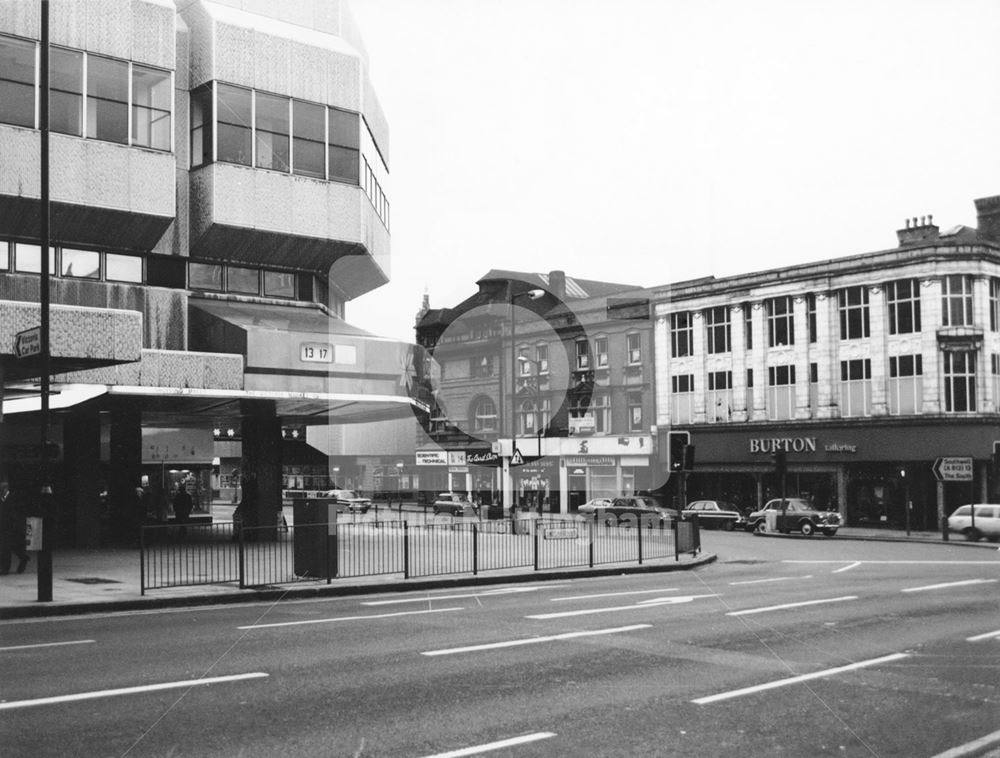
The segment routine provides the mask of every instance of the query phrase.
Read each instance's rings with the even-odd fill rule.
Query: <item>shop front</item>
[[[686,475],[686,499],[727,499],[742,508],[757,508],[781,494],[805,498],[819,507],[838,511],[848,526],[878,526],[933,531],[939,529],[941,518],[965,502],[990,502],[990,494],[1000,488],[990,466],[996,427],[981,420],[946,420],[917,424],[870,420],[858,423],[706,428],[688,428],[696,453],[695,470]],[[973,459],[973,481],[939,481],[933,472],[936,459],[956,456]],[[776,471],[775,452],[785,453],[787,465],[784,479]],[[669,449],[664,431],[660,449]]]
[[[558,440],[559,450],[558,462],[559,470],[557,493],[565,493],[551,510],[562,512],[576,512],[580,505],[593,498],[616,497],[653,489],[659,485],[653,474],[653,437],[643,435],[627,435],[612,437],[563,438]]]

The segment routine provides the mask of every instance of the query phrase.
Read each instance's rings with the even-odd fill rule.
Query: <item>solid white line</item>
[[[628,626],[599,630],[566,633],[555,635],[522,639],[509,641],[422,652],[423,656],[438,656],[519,646],[591,636],[604,635],[650,628],[651,624],[640,624]]]
[[[594,599],[606,597],[614,597],[630,595],[645,594],[650,594],[664,592],[672,592],[677,591],[677,588],[668,588],[664,589],[656,589],[608,593],[588,595],[550,598],[551,602],[570,601],[577,600]]]
[[[556,733],[546,732],[541,732],[499,741],[478,746],[461,749],[444,753],[438,753],[424,758],[461,758],[464,756],[470,756],[504,748],[511,747],[545,739],[555,737]]]
[[[5,710],[95,699],[106,697],[139,694],[173,689],[177,689],[269,677],[267,673],[256,672],[245,674],[197,679],[182,681],[80,693],[76,694],[0,703],[0,710]]]
[[[973,642],[979,641],[987,639],[1000,638],[1000,630],[991,632],[970,637],[966,638],[966,641]]]
[[[807,579],[812,578],[812,574],[799,577],[781,577],[753,580],[749,580],[733,582],[728,583],[732,586],[736,586],[757,584],[778,582],[787,581],[795,579]]]
[[[933,758],[971,758],[971,756],[980,756],[985,754],[982,751],[1000,744],[1000,731],[998,731],[978,739],[960,746],[955,747],[933,756]]]
[[[901,592],[908,593],[963,586],[997,582],[999,580],[993,579],[976,579],[930,585],[919,587],[901,589]]]
[[[863,560],[857,562],[862,564],[883,565],[991,565],[995,566],[1000,564],[997,560],[989,561],[967,561],[945,560]],[[847,563],[849,561],[829,559],[831,560],[797,560],[785,559],[781,563],[802,564],[824,564]]]
[[[768,690],[802,682],[830,676],[841,673],[909,657],[909,654],[897,653],[878,658],[812,673],[727,692],[692,700],[692,703],[702,705]]]
[[[337,622],[342,621],[367,620],[391,618],[405,616],[447,612],[464,610],[460,607],[450,607],[452,608],[431,609],[381,614],[361,615],[330,618],[263,624],[257,624],[237,627],[241,630],[284,627]]]
[[[366,606],[378,606],[396,604],[426,602],[432,601],[466,599],[472,598],[498,596],[517,593],[532,592],[539,591],[534,587],[526,588],[513,588],[498,590],[491,590],[474,593],[447,595],[439,595],[417,596],[399,599],[364,601],[359,604]]]
[[[843,597],[805,601],[800,602],[729,612],[725,615],[732,616],[739,616],[748,615],[772,611],[829,603],[846,601],[859,599],[857,596],[843,596]]]
[[[82,640],[47,643],[40,643],[14,646],[0,647],[0,652],[19,650],[38,648],[42,648],[73,645],[94,643],[97,641],[90,639]]]
[[[524,618],[535,620],[545,620],[583,615],[646,609],[663,605],[670,605],[687,603],[699,598],[718,597],[717,593],[711,594],[665,598],[643,601],[634,605],[549,613],[529,615]]]
[[[832,572],[833,574],[844,572],[852,569],[862,565],[862,561],[856,561],[841,568],[837,569]]]

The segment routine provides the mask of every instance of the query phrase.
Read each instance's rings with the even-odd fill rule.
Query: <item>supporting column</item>
[[[141,483],[142,445],[141,410],[137,401],[124,400],[112,410],[109,431],[110,449],[107,486],[109,506],[110,539],[119,544],[139,545],[139,530],[143,516],[136,489]]]
[[[276,526],[278,514],[282,506],[282,496],[281,419],[276,415],[275,404],[270,401],[244,401],[241,405],[242,419],[242,450],[243,460],[241,470],[248,481],[244,488],[244,497],[248,499],[248,523],[260,526]],[[265,532],[261,536],[266,539],[273,536]],[[246,490],[251,490],[249,499]]]
[[[100,453],[101,425],[97,413],[77,411],[64,420],[63,447],[66,487],[62,497],[63,502],[58,504],[67,522],[63,524],[74,547],[93,548],[100,546],[101,536],[101,509],[100,494],[103,483],[100,477]],[[139,513],[135,515],[141,524],[143,514]],[[140,485],[137,477],[135,487]]]

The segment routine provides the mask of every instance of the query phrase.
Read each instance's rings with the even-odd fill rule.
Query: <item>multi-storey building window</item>
[[[548,399],[540,400],[531,399],[522,401],[519,407],[518,420],[519,434],[530,435],[536,434],[548,424]]]
[[[813,362],[809,364],[810,377],[809,375],[809,406],[814,414],[818,408],[819,388],[818,363]]]
[[[191,166],[195,167],[207,164],[212,162],[213,140],[213,125],[212,110],[213,94],[211,83],[200,86],[190,93],[190,134]]]
[[[496,431],[497,427],[497,413],[496,406],[492,399],[484,396],[476,399],[472,405],[472,409],[473,430],[476,432],[489,432]]]
[[[693,355],[693,335],[692,314],[688,312],[679,312],[670,315],[671,333],[671,357],[681,357]]]
[[[692,422],[694,414],[694,375],[676,375],[671,377],[672,391],[670,400],[671,404],[671,421],[675,424],[687,424]]]
[[[630,333],[626,335],[626,359],[628,365],[636,365],[642,363],[641,336],[639,333]]]
[[[973,326],[973,290],[971,277],[960,275],[950,275],[942,277],[942,326]]]
[[[628,431],[633,432],[643,431],[643,410],[642,403],[643,393],[633,391],[626,394],[627,409],[628,415]]]
[[[855,359],[841,362],[840,410],[843,417],[862,416],[870,416],[871,400],[871,359]]]
[[[188,286],[192,289],[221,292],[223,288],[223,265],[197,262],[188,262]]]
[[[0,122],[13,125],[33,128],[35,124],[35,81],[36,59],[34,42],[0,35]]]
[[[889,413],[893,415],[911,415],[920,413],[922,402],[922,354],[911,355],[889,356],[889,371],[888,394]]]
[[[732,406],[732,371],[716,371],[708,373],[708,391],[706,395],[706,417],[709,422],[727,422],[731,420]]]
[[[906,279],[889,282],[886,286],[886,296],[889,334],[895,335],[921,332],[921,313],[919,287],[919,281],[915,279]]]
[[[991,378],[992,390],[994,401],[994,409],[1000,408],[1000,354],[991,354]]]
[[[537,370],[539,374],[546,374],[549,372],[548,347],[546,344],[539,344],[535,346],[535,359],[537,366]]]
[[[572,399],[569,413],[572,433],[609,433],[611,429],[610,424],[610,411],[609,396],[604,393],[594,393],[588,399],[577,395]]]
[[[753,369],[746,369],[746,395],[745,400],[746,408],[749,410],[753,408],[753,398],[754,378]]]
[[[296,296],[295,287],[296,281],[295,274],[288,272],[268,271],[264,270],[264,292],[265,296],[285,298],[292,298]]]
[[[79,51],[55,47],[50,49],[50,99],[49,110],[50,129],[55,132],[79,137],[83,136],[83,87],[84,54]]]
[[[1000,279],[994,277],[990,279],[989,298],[990,322],[990,330],[995,332],[1000,330]]]
[[[576,370],[586,370],[590,368],[590,356],[589,343],[585,340],[579,340],[575,342],[576,365]]]
[[[139,283],[143,282],[143,262],[140,256],[106,253],[105,258],[105,278],[109,281]]]
[[[495,375],[494,355],[482,355],[470,358],[470,376],[477,378],[487,378]]]
[[[100,269],[101,255],[98,251],[81,250],[62,248],[60,252],[60,272],[62,276],[76,278],[99,279],[101,273]]]
[[[260,293],[260,270],[251,268],[234,266],[227,266],[226,273],[227,291],[235,293],[257,295]]]
[[[328,133],[328,144],[329,158],[328,175],[330,180],[358,184],[360,172],[360,137],[359,114],[331,107],[328,111],[329,124]],[[387,209],[378,209],[388,227]]]
[[[745,350],[749,351],[753,349],[752,311],[752,305],[749,303],[744,303],[742,307],[744,323]]]
[[[786,346],[794,344],[794,322],[792,297],[778,297],[766,301],[766,309],[768,329],[768,343],[770,347]]]
[[[216,100],[217,160],[247,166],[251,166],[252,152],[252,91],[245,88],[219,83],[216,89]]]
[[[768,400],[767,407],[769,419],[774,420],[792,419],[794,413],[795,401],[794,397],[795,391],[795,365],[790,365],[768,366]]]
[[[293,111],[292,152],[293,174],[325,179],[325,124],[326,110],[322,105],[293,99]]]
[[[124,144],[128,143],[128,62],[89,54],[87,62],[87,121],[86,136],[90,138]]]
[[[868,338],[870,334],[869,295],[867,287],[850,287],[838,291],[838,298],[840,329],[840,339],[844,340]]]
[[[608,338],[603,336],[595,338],[594,343],[594,360],[596,369],[606,369],[609,367],[608,344]]]
[[[714,307],[705,311],[705,318],[707,342],[707,352],[712,354],[721,353],[727,353],[731,351],[731,335],[729,310],[727,306]]]
[[[529,356],[529,346],[519,346],[517,349],[517,370],[520,376],[531,376],[533,373],[533,364],[532,360]]]
[[[806,295],[807,315],[808,339],[811,344],[818,342],[817,311],[816,299],[815,294],[811,293]]]
[[[944,382],[945,408],[946,412],[970,412],[975,410],[975,354],[968,352],[944,352]]]
[[[285,172],[290,171],[289,146],[289,116],[290,98],[257,92],[255,100],[256,167]]]
[[[172,96],[171,75],[168,71],[132,64],[132,144],[165,151],[169,151],[171,147],[172,125]]]
[[[610,396],[603,393],[595,393],[591,398],[591,406],[590,411],[593,415],[594,427],[595,434],[606,434],[611,433],[610,402]]]

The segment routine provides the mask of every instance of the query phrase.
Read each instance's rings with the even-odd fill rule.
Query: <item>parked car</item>
[[[947,519],[947,531],[961,534],[971,541],[977,541],[984,537],[992,541],[1000,540],[1000,505],[994,504],[968,504],[958,507]],[[973,527],[973,514],[975,523]]]
[[[369,498],[360,496],[355,491],[340,489],[335,489],[323,492],[323,497],[335,500],[338,512],[365,513],[370,509],[372,502]]]
[[[779,498],[768,501],[762,509],[753,512],[747,517],[746,530],[758,533],[768,533],[767,512],[774,512],[774,529],[782,534],[798,530],[805,536],[811,536],[817,530],[828,536],[834,536],[841,525],[840,515],[836,512],[819,510],[815,508],[806,500],[799,498]]]
[[[746,517],[735,505],[727,501],[713,500],[698,500],[690,503],[686,509],[682,511],[682,518],[690,520],[697,516],[699,526],[706,528],[719,528],[730,532],[736,527],[744,528],[746,524]]]
[[[638,524],[645,526],[662,526],[678,518],[678,512],[673,509],[669,509],[659,506],[653,498],[646,496],[628,496],[612,499],[610,506],[596,509],[594,517],[608,525],[631,526]]]
[[[460,516],[468,514],[476,515],[478,512],[476,505],[469,500],[465,494],[446,492],[438,495],[433,505],[433,511],[435,515],[444,514],[449,514],[453,516]]]
[[[611,498],[594,498],[579,506],[578,511],[580,514],[589,515],[593,515],[598,509],[605,509],[611,506],[613,499]]]

